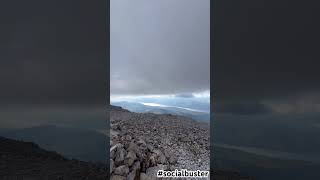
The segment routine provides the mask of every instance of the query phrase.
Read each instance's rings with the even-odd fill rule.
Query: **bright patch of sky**
[[[205,113],[208,111],[204,111],[195,109],[182,107],[176,106],[171,106],[155,103],[146,103],[142,102],[140,103],[147,106],[160,107],[172,107],[186,110],[190,111],[201,112]]]
[[[137,96],[131,95],[133,96],[112,96],[111,94],[111,105],[112,103],[123,102],[130,102],[139,103],[147,106],[168,107],[173,107],[186,110],[200,112],[208,112],[210,109],[210,91],[205,91],[201,92],[185,94],[179,94],[157,95],[153,95]]]
[[[146,99],[144,98],[151,99],[157,98],[160,99],[171,99],[173,100],[177,98],[177,95],[175,94],[169,94],[165,95],[112,95],[110,96],[110,100],[111,102],[128,101],[132,101],[136,102],[136,100],[141,99]],[[194,98],[201,99],[210,103],[210,90],[207,90],[202,92],[190,93],[192,94],[192,98],[191,96],[190,99]],[[185,99],[189,99],[189,97],[187,98],[183,98]]]

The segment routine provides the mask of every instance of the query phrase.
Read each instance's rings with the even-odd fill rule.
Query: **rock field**
[[[159,170],[173,170],[177,169],[198,170],[209,170],[210,155],[209,144],[209,124],[204,122],[199,122],[185,117],[172,115],[162,115],[147,113],[138,113],[130,112],[120,107],[111,106],[110,116],[111,128],[110,132],[111,136],[110,143],[110,165],[111,179],[116,180],[134,180],[139,179],[143,180],[156,179],[156,172]]]

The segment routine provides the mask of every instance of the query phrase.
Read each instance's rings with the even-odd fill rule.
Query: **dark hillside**
[[[105,165],[91,163],[75,160],[71,160],[67,159],[60,155],[54,152],[48,151],[42,149],[37,145],[33,143],[29,142],[18,141],[0,137],[0,179],[10,179],[33,180],[53,179],[66,180],[77,180],[82,179],[103,180],[108,179],[108,176]]]

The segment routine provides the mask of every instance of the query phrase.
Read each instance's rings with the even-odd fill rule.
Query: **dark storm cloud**
[[[209,90],[210,86],[210,21],[210,13],[209,0],[178,0],[174,1],[170,0],[151,1],[147,0],[112,0],[111,5],[111,81],[110,84],[111,94],[118,95],[170,94],[195,92]]]
[[[224,103],[218,103],[214,108],[215,112],[218,113],[230,114],[239,115],[265,115],[272,112],[272,108],[264,104],[260,103],[254,103],[250,102],[246,103],[244,102],[240,102],[242,103],[228,103],[222,104]]]
[[[191,98],[196,97],[191,93],[183,93],[181,94],[176,94],[175,97],[189,98]]]
[[[0,72],[0,78],[1,86],[0,91],[1,103],[6,104],[28,104],[32,103],[51,104],[71,103],[76,104],[92,104],[103,103],[105,99],[106,84],[107,44],[106,38],[107,34],[106,15],[107,9],[106,2],[102,0],[88,2],[84,0],[77,1],[67,0],[44,1],[40,0],[6,0],[0,2],[0,17],[1,21],[0,36],[0,57],[1,61]]]
[[[315,4],[301,3],[301,1],[285,1],[267,0],[269,1],[255,0],[238,1],[232,0],[225,0],[215,2],[214,37],[215,43],[213,71],[214,75],[213,93],[217,104],[220,102],[235,102],[260,101],[268,99],[276,100],[280,98],[289,100],[313,92],[319,92],[320,88],[319,78],[320,56],[320,25],[318,22],[320,14],[319,5]]]

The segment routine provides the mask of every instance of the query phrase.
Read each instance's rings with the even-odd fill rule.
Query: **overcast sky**
[[[319,52],[320,46],[320,25],[318,21],[320,13],[318,4],[302,3],[299,1],[256,0],[251,1],[222,0],[215,3],[214,30],[215,50],[213,71],[214,75],[214,82],[213,89],[215,108],[216,111],[220,110],[227,111],[227,104],[232,104],[229,109],[230,112],[244,111],[253,113],[258,112],[266,112],[265,106],[275,112],[305,112],[316,111],[320,112],[320,85],[319,81],[320,75],[320,56]]]
[[[106,12],[107,10],[105,1],[69,0],[56,0],[52,1],[32,0],[27,1],[17,0],[0,1],[0,57],[1,61],[0,72],[0,105],[18,104],[46,104],[53,105],[72,104],[90,106],[98,104],[104,106],[107,86],[107,68],[108,58],[107,50]]]
[[[190,93],[206,91],[210,90],[210,4],[210,0],[156,0],[152,1],[148,0],[111,0],[111,38],[111,69],[110,85],[111,95],[126,95],[175,94]]]

